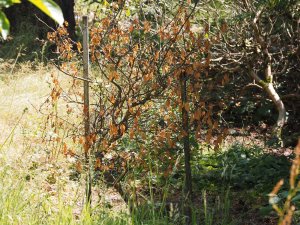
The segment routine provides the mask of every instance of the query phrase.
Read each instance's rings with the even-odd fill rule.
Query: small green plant
[[[205,189],[203,192],[203,202],[204,218],[204,224],[207,225],[212,225],[213,223],[214,217],[214,213],[209,211],[207,203],[207,197]]]
[[[195,179],[200,181],[202,186],[209,184],[214,184],[213,186],[224,184],[224,182],[231,185],[235,189],[249,189],[249,187],[258,190],[266,192],[276,181],[276,177],[287,177],[289,169],[290,163],[289,159],[284,156],[280,156],[273,154],[265,153],[261,148],[254,146],[249,148],[238,144],[235,144],[226,151],[214,154],[205,155],[195,160],[194,173],[198,174]]]
[[[194,224],[213,225],[211,224],[227,225],[232,224],[232,218],[230,218],[230,209],[231,205],[230,196],[230,190],[229,188],[223,189],[223,187],[220,194],[215,196],[210,196],[208,195],[206,190],[202,190],[203,208],[203,213],[200,213],[199,219],[201,223],[196,223]]]
[[[293,222],[299,222],[299,218],[293,217],[295,215],[299,213],[300,201],[300,183],[299,179],[300,167],[300,138],[298,144],[295,150],[295,157],[292,164],[290,171],[289,184],[289,189],[286,193],[281,193],[282,198],[278,197],[278,193],[285,181],[282,179],[278,182],[269,195],[269,202],[278,215],[279,219],[278,224],[281,225],[289,225]],[[282,201],[285,197],[285,202]]]

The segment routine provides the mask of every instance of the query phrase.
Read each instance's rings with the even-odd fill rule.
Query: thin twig
[[[89,82],[92,83],[97,83],[89,79],[87,79],[80,77],[70,74],[63,70],[57,65],[54,63],[54,62],[50,61],[59,71],[66,75],[75,79],[76,79]]]

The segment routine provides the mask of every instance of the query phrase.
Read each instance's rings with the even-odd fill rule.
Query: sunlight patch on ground
[[[62,86],[66,88],[70,86],[72,79],[58,73],[56,69],[42,68],[41,70],[16,73],[13,78],[5,79],[0,80],[0,158],[4,159],[5,164],[11,166],[16,174],[25,174],[26,180],[26,191],[37,193],[40,197],[48,199],[50,208],[54,212],[59,209],[58,205],[62,203],[66,205],[72,206],[74,216],[79,216],[82,210],[85,196],[85,174],[81,174],[80,180],[69,180],[74,169],[70,169],[76,161],[76,158],[65,157],[59,151],[59,144],[54,143],[42,142],[43,137],[47,137],[47,135],[50,131],[45,128],[47,114],[51,108],[51,103],[45,103],[51,92],[51,74],[57,75]],[[118,193],[113,190],[108,190],[105,186],[101,187],[97,186],[93,189],[93,205],[96,206],[100,201],[109,202],[112,207],[119,211],[127,211],[125,203],[121,198]],[[59,100],[58,105],[58,111],[59,115],[66,118],[72,122],[82,119],[67,115],[66,110],[66,102]],[[75,103],[68,107],[73,107],[77,114],[81,115],[80,107],[78,108]],[[0,74],[0,78],[6,75]],[[63,131],[64,127],[58,128]],[[38,110],[43,106],[41,111]]]
[[[34,71],[30,74],[19,74],[16,79],[1,83],[0,94],[0,143],[7,141],[6,155],[7,154],[12,154],[11,157],[7,156],[9,158],[17,158],[16,154],[21,154],[20,150],[24,150],[24,132],[29,129],[33,132],[37,131],[40,122],[43,117],[36,111],[46,98],[50,91],[49,86],[45,81],[50,75],[49,71],[44,70],[42,71]],[[10,136],[9,140],[6,139]]]

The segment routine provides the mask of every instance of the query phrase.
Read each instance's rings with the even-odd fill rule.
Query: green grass
[[[107,187],[95,181],[93,188],[93,203],[91,208],[84,206],[85,186],[85,175],[84,171],[76,180],[70,178],[76,167],[73,161],[62,156],[59,151],[62,142],[52,143],[40,141],[47,132],[44,128],[46,116],[36,110],[51,90],[47,83],[50,73],[58,73],[48,68],[41,68],[35,71],[29,70],[19,65],[13,77],[4,79],[0,84],[0,205],[0,224],[78,224],[129,225],[133,224],[162,225],[185,224],[180,196],[184,180],[182,165],[178,170],[175,165],[170,177],[163,177],[161,163],[150,155],[150,151],[147,159],[148,172],[143,171],[132,164],[130,173],[123,182],[130,186],[127,190],[131,197],[129,205],[124,207],[132,208],[131,214],[115,210],[114,206],[105,200]],[[205,148],[204,145],[194,145],[193,169],[195,200],[193,207],[193,224],[208,225],[212,224],[227,225],[243,224],[243,218],[264,218],[256,212],[268,201],[266,194],[270,192],[278,179],[287,177],[289,171],[290,163],[287,158],[266,153],[260,148],[254,146],[250,147],[239,145],[234,145],[217,153],[201,152],[200,148]],[[134,149],[136,142],[128,140],[124,140],[124,148],[130,146]],[[138,195],[142,201],[137,202],[134,195],[141,184],[143,189]],[[65,115],[72,119],[70,115],[66,115],[64,106],[57,108],[59,115]],[[235,212],[230,209],[240,207],[239,203],[248,208]],[[61,126],[59,131],[63,138],[67,127]],[[64,77],[62,85],[68,85],[68,81]],[[180,156],[177,163],[183,164]],[[25,108],[29,109],[23,114]]]
[[[83,209],[79,215],[74,215],[75,206],[67,205],[61,200],[58,202],[57,208],[53,208],[51,201],[51,196],[32,188],[29,181],[26,180],[26,173],[23,171],[18,171],[5,163],[5,160],[1,159],[0,184],[0,224],[3,225],[22,224],[27,225],[40,225],[44,224],[55,225],[84,224],[88,225],[99,224],[108,225],[147,224],[151,225],[158,224],[172,224],[161,218],[159,214],[149,214],[150,210],[146,207],[134,210],[135,211],[131,215],[113,212],[108,208],[102,207],[98,207],[91,210],[85,207]]]
[[[0,143],[0,224],[22,224],[26,225],[35,224],[39,225],[44,224],[101,224],[105,225],[114,224],[165,224],[165,218],[161,218],[162,214],[154,212],[149,213],[151,206],[145,206],[134,210],[132,214],[122,213],[102,204],[95,199],[91,209],[84,206],[84,177],[76,181],[70,180],[69,161],[60,155],[53,160],[49,159],[53,154],[58,152],[59,145],[51,145],[41,141],[45,132],[44,128],[46,116],[36,110],[44,101],[50,90],[46,82],[51,73],[56,72],[43,67],[36,71],[29,70],[23,65],[18,65],[16,72],[12,78],[9,73],[0,74],[4,77],[4,82],[0,83],[0,103],[0,128],[1,132]],[[64,80],[63,85],[67,85],[68,81]],[[60,133],[64,132],[62,127]]]
[[[114,212],[111,207],[103,205],[96,205],[91,209],[82,205],[79,208],[79,213],[74,213],[78,208],[75,203],[76,199],[67,202],[63,196],[63,188],[59,189],[57,195],[57,202],[53,202],[53,195],[38,186],[42,179],[30,168],[21,168],[17,165],[12,164],[3,154],[0,163],[0,224],[52,224],[56,225],[78,224],[97,225],[95,224],[112,225],[147,224],[152,225],[184,224],[184,217],[180,212],[181,206],[175,206],[175,210],[171,210],[166,208],[164,203],[155,201],[149,196],[149,200],[133,208],[131,214],[126,213]],[[201,202],[193,207],[194,220],[194,224],[201,224],[205,225],[218,224],[223,225],[242,224],[231,219],[231,200],[232,196],[229,189],[223,189],[217,195],[209,189],[202,191]],[[61,182],[61,186],[69,184]]]
[[[13,61],[17,59],[18,62],[26,62],[31,61],[36,63],[39,62],[45,62],[45,56],[46,51],[50,44],[46,41],[39,41],[37,38],[40,32],[40,28],[35,25],[29,23],[23,20],[18,26],[17,30],[5,41],[0,41],[0,58],[7,60],[13,60]]]

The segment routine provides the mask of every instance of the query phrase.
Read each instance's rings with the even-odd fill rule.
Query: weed
[[[38,38],[40,32],[39,30],[40,28],[32,24],[25,21],[26,22],[21,22],[18,26],[18,28],[12,37],[10,37],[7,41],[0,43],[0,57],[6,60],[10,59],[14,59],[18,58],[18,61],[21,62],[31,61],[39,63],[40,62],[44,62],[45,58],[45,53],[51,51],[46,51],[49,47],[48,42],[36,39]]]

